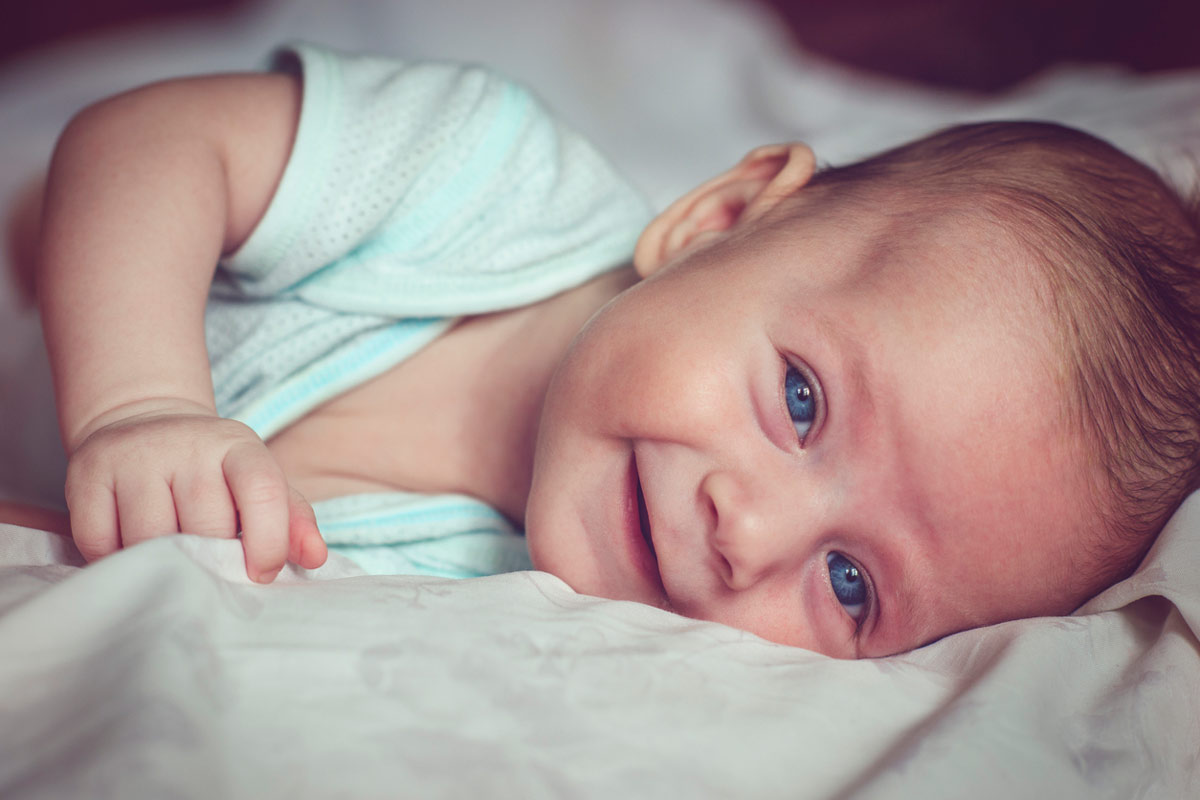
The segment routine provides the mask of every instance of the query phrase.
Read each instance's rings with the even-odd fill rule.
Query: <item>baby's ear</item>
[[[765,146],[754,149],[732,168],[698,187],[676,201],[651,222],[638,239],[633,264],[641,277],[647,277],[682,253],[719,236],[741,222],[757,218],[784,199],[807,184],[815,169],[813,152],[802,142]]]

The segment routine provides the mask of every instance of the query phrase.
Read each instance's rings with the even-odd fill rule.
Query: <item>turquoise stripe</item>
[[[377,527],[405,522],[410,523],[453,520],[458,519],[477,519],[481,521],[494,520],[511,525],[504,516],[490,507],[481,503],[476,507],[464,506],[446,509],[418,509],[394,511],[380,516],[354,518],[322,522],[318,511],[318,520],[321,530],[334,531],[365,527]]]
[[[306,372],[287,381],[274,392],[250,409],[244,411],[236,417],[261,436],[267,436],[275,422],[291,414],[302,413],[313,398],[333,384],[362,369],[369,363],[400,349],[422,333],[444,323],[443,318],[426,318],[401,320],[361,341],[351,352],[339,352],[332,361],[326,361]]]
[[[453,177],[435,191],[429,198],[422,200],[420,207],[407,214],[347,255],[342,264],[389,254],[414,250],[438,231],[443,221],[462,208],[470,198],[506,163],[508,155],[518,138],[531,106],[530,98],[525,92],[510,84],[505,84],[500,103],[487,135]]]

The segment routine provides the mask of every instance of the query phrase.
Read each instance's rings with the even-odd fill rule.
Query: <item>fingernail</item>
[[[273,571],[262,573],[259,576],[256,580],[262,584],[267,584],[273,582],[280,572],[282,568],[280,568]]]

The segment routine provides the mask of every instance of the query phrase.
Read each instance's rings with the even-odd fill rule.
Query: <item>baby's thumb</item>
[[[306,569],[315,569],[323,564],[327,557],[327,549],[318,529],[315,515],[310,505],[295,488],[289,486],[289,553],[288,560]]]

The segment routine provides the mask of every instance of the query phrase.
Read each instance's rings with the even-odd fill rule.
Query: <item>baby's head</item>
[[[612,301],[582,330],[554,377],[543,413],[526,525],[533,561],[584,593],[646,602],[841,657],[904,651],[957,630],[1019,617],[1066,613],[1134,568],[1165,521],[1200,476],[1200,232],[1196,215],[1153,172],[1092,136],[1045,123],[995,123],[957,127],[853,165],[814,173],[812,154],[802,145],[763,148],[671,206],[643,233],[634,262],[643,280]]]

